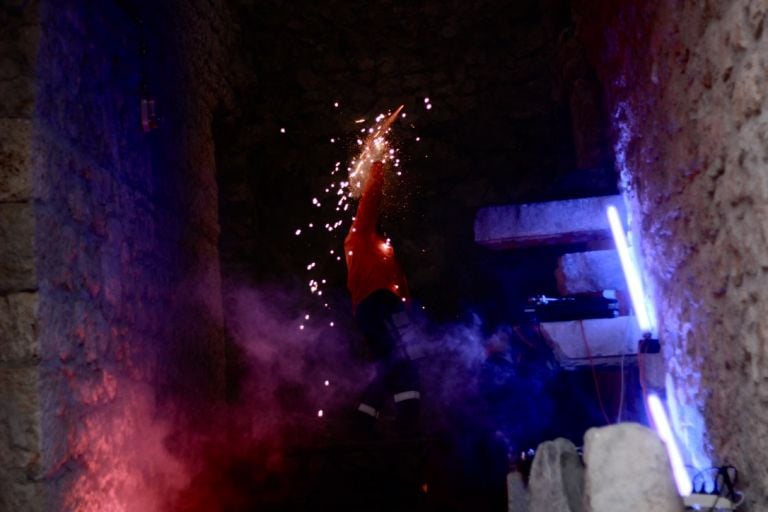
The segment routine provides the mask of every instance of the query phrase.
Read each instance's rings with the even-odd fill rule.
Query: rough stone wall
[[[35,224],[32,204],[31,145],[35,91],[34,72],[39,33],[37,2],[29,2],[25,9],[0,5],[0,128],[0,511],[36,509],[40,508],[41,443],[38,389],[38,364],[40,353],[36,332],[36,312],[38,305],[37,281],[34,265],[33,237]]]
[[[0,510],[164,510],[168,491],[186,485],[182,454],[167,449],[166,437],[186,428],[192,415],[177,414],[193,402],[198,415],[223,395],[224,369],[218,255],[217,198],[211,120],[226,87],[220,67],[226,65],[223,33],[226,11],[217,1],[164,2],[118,1],[17,2],[19,8],[0,7],[2,57],[0,64],[0,399]],[[143,92],[156,98],[161,127],[147,135],[141,130],[140,101]]]
[[[763,30],[768,6],[761,0],[709,1],[663,1],[650,8],[643,2],[587,4],[576,6],[583,38],[587,40],[609,94],[615,133],[617,163],[632,201],[660,323],[660,336],[678,399],[704,412],[715,461],[732,463],[741,471],[749,510],[768,510],[768,317],[765,313],[768,302],[768,108],[768,38]]]

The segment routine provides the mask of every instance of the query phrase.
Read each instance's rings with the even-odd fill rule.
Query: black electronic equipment
[[[524,310],[527,320],[532,323],[581,320],[587,319],[612,318],[619,316],[619,303],[617,299],[598,296],[578,296],[548,297],[544,295],[529,298]]]

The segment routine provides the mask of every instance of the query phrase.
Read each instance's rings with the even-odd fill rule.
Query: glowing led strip
[[[628,287],[634,310],[640,329],[645,332],[650,332],[652,327],[650,317],[645,302],[645,297],[639,273],[634,263],[623,228],[620,221],[617,209],[613,206],[607,207],[607,214],[616,247]]]
[[[689,496],[692,492],[692,482],[686,470],[678,447],[672,432],[666,413],[659,397],[654,394],[649,394],[647,398],[647,404],[655,426],[660,437],[665,444],[670,460],[674,477],[679,494],[684,497]]]

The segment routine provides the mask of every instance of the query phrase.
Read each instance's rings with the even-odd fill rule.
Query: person
[[[394,400],[396,421],[403,434],[417,434],[421,397],[415,364],[409,356],[402,335],[408,323],[408,311],[411,299],[407,281],[390,242],[379,232],[378,225],[382,208],[385,173],[384,164],[377,160],[372,166],[365,182],[354,220],[344,242],[347,271],[347,286],[351,296],[355,321],[367,342],[377,366],[375,377],[368,385],[357,408],[357,419],[369,429],[375,425],[389,396]]]
[[[555,363],[550,349],[526,337],[523,329],[501,324],[486,342],[487,357],[480,370],[479,389],[498,445],[502,448],[511,463],[518,464],[524,461],[521,457],[544,441],[552,438],[551,425],[554,413],[554,407],[550,389],[555,370]]]

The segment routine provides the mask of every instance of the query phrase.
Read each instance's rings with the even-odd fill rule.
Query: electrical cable
[[[728,490],[728,499],[732,501],[736,492],[734,488],[738,477],[738,473],[735,467],[731,465],[726,465],[720,467],[718,471],[718,478],[722,476],[722,487]]]
[[[523,343],[533,350],[538,348],[534,342],[530,341],[519,326],[513,326],[513,331]]]
[[[620,390],[619,403],[616,422],[621,423],[622,419],[625,395],[625,358],[627,350],[627,340],[632,331],[629,327],[629,323],[627,323],[627,327],[625,328],[624,343],[624,349],[623,347],[620,363]]]
[[[625,369],[624,365],[625,361],[625,352],[623,351],[621,356],[620,365],[620,389],[619,402],[616,420],[617,423],[621,423],[624,403],[625,385],[625,377],[624,373]]]
[[[712,506],[709,510],[709,512],[715,512],[717,508],[717,505],[720,500],[722,496],[722,489],[721,489],[716,498]]]
[[[645,377],[644,354],[638,350],[637,358],[638,362],[638,377],[641,389],[641,392],[643,400],[643,404],[647,420],[650,425],[654,427],[653,418],[648,407],[648,396],[647,383]]]
[[[612,423],[609,418],[608,414],[606,412],[602,398],[598,380],[594,362],[588,342],[585,333],[583,321],[577,321],[579,322],[582,338],[587,354],[591,369],[591,371],[597,398],[600,409],[605,419],[606,425],[610,425]]]

